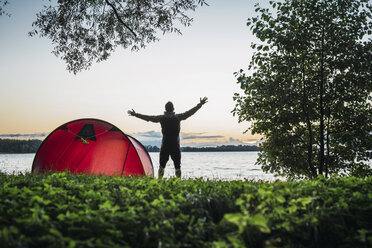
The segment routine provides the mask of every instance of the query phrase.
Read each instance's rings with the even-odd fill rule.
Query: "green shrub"
[[[371,247],[372,241],[372,178],[362,179],[351,177],[291,182],[218,181],[198,179],[180,180],[176,178],[161,180],[150,178],[130,178],[76,175],[65,173],[38,175],[29,174],[19,175],[10,175],[0,174],[0,247],[213,247]]]

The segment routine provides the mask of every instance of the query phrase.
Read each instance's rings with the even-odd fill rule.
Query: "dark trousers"
[[[158,177],[161,178],[163,177],[164,171],[166,164],[168,161],[170,156],[173,161],[175,168],[177,177],[181,177],[181,172],[180,168],[181,160],[181,155],[180,146],[178,145],[165,145],[163,144],[160,151],[160,159],[159,163],[160,163],[159,173]]]

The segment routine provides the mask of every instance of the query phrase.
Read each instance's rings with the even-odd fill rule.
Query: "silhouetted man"
[[[175,173],[177,177],[181,177],[181,170],[180,166],[181,162],[180,141],[179,137],[180,129],[180,121],[185,120],[191,116],[197,111],[208,101],[207,97],[203,97],[205,98],[200,98],[200,103],[191,109],[183,113],[179,114],[175,114],[174,109],[173,103],[169,101],[165,106],[165,111],[163,115],[153,116],[143,115],[135,112],[133,109],[128,111],[128,114],[147,121],[156,122],[160,122],[162,130],[163,137],[162,142],[160,153],[160,165],[158,173],[158,178],[162,178],[164,174],[164,170],[170,155],[174,163],[175,169]]]

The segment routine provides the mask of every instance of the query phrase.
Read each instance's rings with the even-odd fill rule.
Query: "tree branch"
[[[126,24],[123,21],[119,15],[117,11],[117,10],[114,5],[107,0],[104,1],[113,9],[115,15],[120,23],[126,27],[135,37],[137,37],[136,33]]]

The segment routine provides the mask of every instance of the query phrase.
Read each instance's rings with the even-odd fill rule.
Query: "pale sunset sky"
[[[66,64],[51,53],[53,49],[51,41],[46,38],[29,37],[28,32],[32,30],[31,24],[36,18],[36,13],[49,1],[35,0],[10,0],[10,4],[6,6],[6,11],[12,14],[10,18],[3,15],[0,19],[0,138],[5,138],[15,134],[22,138],[34,137],[50,133],[59,126],[74,119],[87,118],[98,118],[109,122],[121,129],[124,133],[131,134],[145,144],[159,144],[161,139],[160,125],[128,116],[127,110],[132,109],[143,114],[154,115],[163,114],[165,103],[170,100],[174,103],[176,112],[183,112],[195,106],[201,97],[207,96],[210,100],[195,115],[181,123],[181,146],[207,146],[227,144],[244,144],[257,141],[260,137],[242,133],[248,128],[249,123],[238,123],[238,118],[232,116],[231,112],[234,107],[233,94],[240,91],[233,73],[248,66],[252,53],[251,42],[257,42],[246,25],[247,18],[254,15],[254,4],[259,0],[208,0],[209,6],[200,7],[189,15],[195,19],[191,26],[182,28],[183,35],[169,34],[160,37],[160,41],[149,45],[138,52],[133,52],[119,48],[105,61],[93,64],[90,70],[73,75],[66,70]],[[267,1],[260,0],[260,6],[267,6]]]

